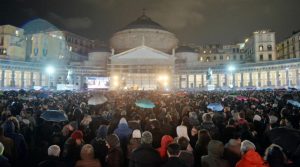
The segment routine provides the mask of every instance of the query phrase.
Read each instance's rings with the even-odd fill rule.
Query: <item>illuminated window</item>
[[[263,51],[263,45],[259,45],[259,51]]]
[[[19,36],[19,31],[17,29],[15,32],[16,37],[17,36]]]
[[[201,55],[200,59],[201,63],[203,61],[203,57]]]
[[[228,56],[225,58],[228,60],[230,60],[230,57]]]

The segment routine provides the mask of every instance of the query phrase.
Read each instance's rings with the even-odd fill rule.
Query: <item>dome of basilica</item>
[[[174,34],[168,31],[163,27],[159,24],[154,21],[144,13],[144,14],[120,30],[113,34],[110,40],[110,47],[114,49],[116,54],[139,46],[143,45],[162,51],[167,53],[171,53],[172,49],[176,48],[178,44],[178,40]]]

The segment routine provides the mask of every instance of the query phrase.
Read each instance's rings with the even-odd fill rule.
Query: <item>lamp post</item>
[[[47,66],[46,69],[46,71],[48,75],[48,87],[50,90],[51,87],[51,83],[50,85],[51,81],[50,83],[51,76],[55,71],[54,67],[52,66]]]

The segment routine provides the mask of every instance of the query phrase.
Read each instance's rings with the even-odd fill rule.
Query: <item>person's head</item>
[[[93,159],[94,157],[94,150],[93,146],[89,144],[85,144],[82,148],[80,153],[81,159],[85,160],[86,159]]]
[[[139,129],[135,129],[132,134],[132,138],[135,139],[141,139],[141,135],[142,137],[141,132]]]
[[[241,145],[241,140],[239,139],[231,139],[227,142],[229,143],[226,143],[225,148],[226,148],[232,152],[233,152],[238,155],[242,154],[241,153],[241,149],[240,151]]]
[[[275,144],[271,144],[266,150],[265,152],[265,156],[264,158],[269,164],[271,166],[279,165],[284,166],[285,163],[286,165],[288,160],[284,152],[283,151],[282,147],[279,147],[281,146]]]
[[[108,129],[106,125],[100,125],[97,131],[97,138],[105,139],[106,138]]]
[[[189,144],[189,140],[185,137],[181,136],[183,137],[179,137],[177,141],[178,145],[179,143],[180,149],[181,150],[186,150]]]
[[[60,157],[59,156],[61,151],[59,146],[57,145],[51,145],[48,149],[48,156]]]
[[[246,112],[243,111],[239,112],[238,116],[240,120],[241,119],[245,119],[245,113]]]
[[[231,117],[228,121],[228,125],[233,126],[235,125],[235,120],[232,118]]]
[[[221,157],[223,154],[224,150],[224,146],[222,142],[217,140],[211,140],[208,145],[207,149],[208,151],[208,155],[212,155],[217,157]]]
[[[142,133],[141,142],[143,144],[150,144],[151,145],[153,141],[152,133],[148,131],[146,131]]]
[[[209,142],[211,139],[210,133],[205,129],[201,129],[203,130],[199,130],[198,135],[197,145],[206,146],[207,146]]]
[[[169,157],[178,157],[180,152],[180,146],[176,143],[171,143],[168,145],[167,152]]]
[[[244,154],[248,151],[251,150],[255,150],[256,148],[254,144],[250,141],[248,140],[244,140],[241,144],[241,148],[240,149],[242,154]]]
[[[112,135],[108,135],[106,138],[106,144],[109,149],[116,148],[116,147],[120,147],[120,142],[119,137],[115,134],[110,134]]]
[[[0,156],[2,156],[4,151],[4,146],[0,141]]]
[[[74,141],[75,139],[75,143],[78,145],[81,145],[83,140],[83,135],[82,131],[78,130],[74,131],[71,135],[71,137]]]
[[[202,118],[203,122],[212,122],[212,116],[208,113],[204,113],[206,114],[203,114]]]

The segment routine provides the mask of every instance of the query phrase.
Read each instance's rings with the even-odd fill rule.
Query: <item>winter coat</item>
[[[129,163],[129,167],[159,167],[161,163],[161,159],[159,153],[154,149],[153,149],[151,145],[145,144],[141,144],[141,146],[134,151],[133,152],[130,159]]]
[[[199,129],[205,129],[210,132],[210,134],[212,138],[213,139],[217,139],[219,136],[219,131],[218,129],[213,122],[203,122],[199,127]]]
[[[14,160],[15,156],[15,151],[16,151],[14,146],[14,142],[13,140],[9,138],[4,136],[0,136],[0,141],[4,146],[5,149],[3,155],[9,159],[10,161]]]
[[[65,167],[66,164],[61,161],[58,157],[50,156],[49,155],[47,159],[43,161],[38,164],[38,167]]]
[[[194,167],[194,155],[192,154],[193,153],[185,150],[181,150],[180,154],[179,155],[179,159],[183,161],[186,165],[188,167]]]
[[[114,130],[114,133],[118,136],[121,143],[122,145],[122,141],[126,141],[127,142],[130,136],[131,135],[133,130],[129,128],[128,124],[126,120],[122,118],[119,123],[117,129]],[[124,121],[121,121],[122,120]]]
[[[0,166],[3,167],[11,167],[11,163],[10,165],[9,160],[5,157],[4,156],[0,156]]]
[[[124,158],[122,149],[120,147],[117,147],[109,149],[108,154],[106,159],[107,167],[122,167],[124,163],[123,164],[123,160]]]
[[[246,152],[247,153],[243,155],[241,160],[236,164],[236,167],[268,167],[268,166],[264,161],[260,155],[256,152],[254,151],[256,150],[250,150]]]
[[[229,167],[229,165],[227,161],[221,158],[223,154],[224,150],[224,146],[223,146],[222,142],[214,140],[211,140],[208,146],[208,155],[204,156],[201,157],[201,166],[204,167]]]
[[[91,144],[94,148],[95,154],[95,158],[98,158],[100,160],[101,166],[106,166],[106,157],[108,153],[108,148],[107,148],[105,139],[97,138],[96,138],[91,141]]]
[[[81,160],[77,161],[75,167],[101,167],[101,165],[99,161],[99,160],[94,158],[94,154],[89,152],[85,152],[81,151]]]
[[[177,157],[170,157],[166,163],[167,164],[165,164],[161,167],[188,167],[184,162]]]
[[[153,137],[153,141],[152,144],[153,148],[159,148],[161,143],[161,140],[163,136],[163,134],[162,134],[160,129],[156,128],[148,130],[150,131]]]
[[[77,145],[75,141],[75,140],[70,137],[69,140],[68,138],[64,145],[63,154],[63,158],[67,161],[70,166],[74,166],[75,162],[79,160],[80,159],[80,155],[81,149],[83,145],[83,142],[81,145]]]
[[[128,145],[127,146],[127,158],[130,159],[132,152],[136,149],[141,145],[141,139],[131,138]]]
[[[161,147],[156,150],[159,152],[160,156],[163,161],[166,161],[168,157],[167,153],[167,149],[168,145],[169,144],[173,142],[173,138],[172,137],[168,135],[164,135],[161,140]]]

